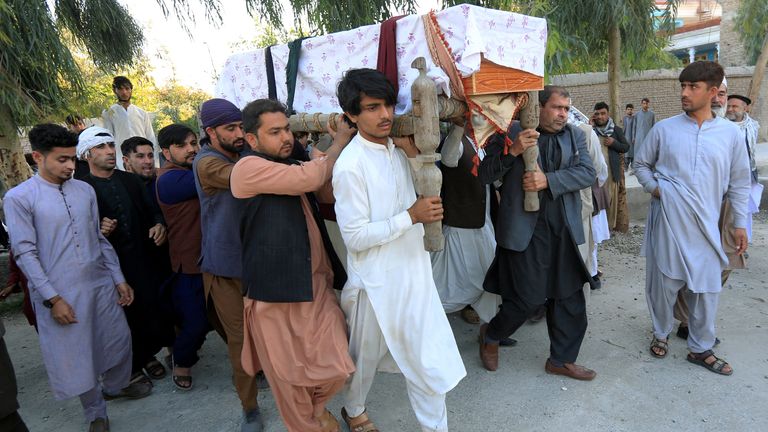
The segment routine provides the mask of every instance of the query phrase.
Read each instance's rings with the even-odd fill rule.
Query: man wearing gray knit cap
[[[245,146],[241,111],[232,103],[224,99],[210,99],[201,105],[200,119],[205,135],[201,140],[201,148],[193,163],[194,177],[201,208],[202,239],[200,267],[202,272],[206,302],[212,324],[227,343],[235,388],[241,401],[244,415],[241,432],[259,432],[263,430],[263,423],[257,401],[258,390],[256,377],[250,376],[242,369],[241,356],[243,341],[243,298],[241,290],[241,245],[239,233],[239,223],[242,211],[242,202],[233,197],[230,188],[230,175]]]

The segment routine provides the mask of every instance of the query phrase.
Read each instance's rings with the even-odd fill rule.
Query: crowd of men
[[[265,377],[288,431],[340,431],[339,422],[325,405],[341,392],[343,422],[354,432],[378,431],[365,405],[377,370],[402,372],[411,406],[423,431],[448,431],[446,395],[467,373],[445,313],[458,312],[469,322],[479,323],[479,356],[484,369],[498,370],[500,347],[517,343],[511,336],[529,319],[545,316],[551,345],[544,371],[580,380],[593,380],[598,373],[576,362],[588,326],[584,287],[600,288],[596,247],[612,230],[626,231],[629,222],[623,172],[630,161],[642,186],[652,197],[643,250],[647,261],[646,293],[653,329],[650,355],[665,358],[676,317],[691,351],[686,360],[727,376],[734,370],[713,352],[718,295],[730,269],[743,267],[751,216],[757,206],[750,193],[757,183],[754,155],[758,125],[748,115],[749,98],[726,94],[723,69],[713,62],[694,62],[680,73],[682,113],[656,123],[646,98],[636,114],[628,104],[623,128],[614,123],[606,103],[597,103],[591,120],[573,117],[568,89],[549,85],[539,92],[539,127],[523,130],[518,121],[479,149],[460,120],[453,125],[441,144],[442,196],[417,196],[410,161],[420,153],[410,138],[390,139],[396,93],[384,74],[371,69],[348,70],[336,89],[344,120],[328,125],[329,145],[309,149],[290,131],[288,109],[280,102],[260,98],[241,109],[222,99],[207,100],[200,108],[201,135],[179,123],[161,128],[156,139],[165,163],[155,170],[155,136],[115,124],[125,121],[141,124],[146,113],[130,104],[131,81],[115,78],[116,104],[105,111],[105,127],[83,128],[80,118],[67,119],[79,135],[53,123],[35,126],[29,134],[38,174],[7,193],[4,206],[14,258],[26,278],[44,363],[56,399],[79,397],[90,431],[109,431],[106,400],[145,397],[169,371],[179,390],[193,389],[192,371],[208,332],[214,328],[226,342],[236,391],[242,404],[242,432],[263,430],[257,395]],[[9,365],[0,382],[13,384],[12,402],[0,404],[0,425],[14,431],[27,430],[16,412],[15,383],[4,343],[0,341],[0,363]],[[423,223],[444,221],[445,249],[430,255],[422,247]],[[336,220],[347,254],[339,257],[324,220]],[[531,146],[539,147],[538,171],[527,171],[521,154]],[[522,203],[526,192],[538,193],[539,211],[526,212]]]

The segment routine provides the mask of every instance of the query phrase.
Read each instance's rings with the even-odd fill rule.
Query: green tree
[[[249,40],[244,39],[232,44],[232,48],[239,51],[257,49],[279,44],[284,44],[301,37],[311,36],[300,28],[296,28],[274,27],[270,25],[266,25],[257,19],[255,23],[257,30],[257,36]]]
[[[755,64],[755,69],[749,91],[749,97],[754,101],[757,101],[765,74],[768,61],[768,6],[764,0],[741,0],[740,6],[736,18],[736,25],[741,31],[740,35],[744,44],[747,56],[749,62]]]
[[[654,0],[483,0],[471,1],[447,0],[448,5],[467,3],[503,10],[508,10],[546,18],[549,25],[547,56],[548,73],[553,74],[594,71],[608,70],[610,101],[611,111],[616,122],[620,121],[621,113],[619,106],[619,88],[622,72],[676,65],[680,62],[662,49],[669,43],[665,34],[672,29],[680,0],[669,0],[666,9],[658,9]]]
[[[129,64],[139,54],[143,39],[141,30],[118,0],[58,0],[54,2],[55,12],[49,9],[49,2],[42,0],[0,0],[0,178],[7,187],[12,187],[27,178],[30,172],[23,162],[17,136],[18,127],[43,119],[63,106],[69,91],[84,92],[85,84],[80,68],[62,40],[62,30],[68,30],[77,45],[81,47],[99,67],[104,69]]]

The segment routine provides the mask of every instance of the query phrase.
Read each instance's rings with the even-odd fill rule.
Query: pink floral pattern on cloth
[[[438,22],[455,57],[457,68],[463,77],[470,76],[480,68],[481,56],[500,65],[515,68],[540,76],[544,75],[544,59],[547,35],[547,24],[545,19],[463,4],[437,12]],[[377,60],[380,25],[376,24],[342,32],[306,39],[302,46],[294,105],[295,109],[313,112],[340,112],[335,95],[336,86],[347,69],[374,66]],[[423,24],[419,15],[409,15],[398,21],[396,34],[399,84],[400,88],[395,112],[401,114],[411,110],[410,86],[419,74],[411,66],[411,62],[420,55],[427,60],[428,74],[443,92],[449,94],[448,79],[444,72],[433,63],[426,44]],[[216,97],[223,97],[241,108],[251,100],[268,97],[268,92],[264,60],[264,49],[232,55],[225,63],[216,88]],[[272,52],[278,98],[284,102],[287,98],[285,69],[289,51],[286,44],[272,47]]]

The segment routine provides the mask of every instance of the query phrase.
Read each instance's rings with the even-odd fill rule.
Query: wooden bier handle
[[[535,129],[538,125],[538,111],[537,107],[538,95],[538,91],[527,92],[527,100],[520,111],[520,123],[523,130],[528,129]],[[525,172],[534,172],[539,169],[538,164],[539,151],[538,146],[533,146],[526,149],[522,154],[525,165]],[[538,192],[530,192],[526,191],[524,197],[524,210],[528,212],[535,212],[539,211],[539,199]]]

